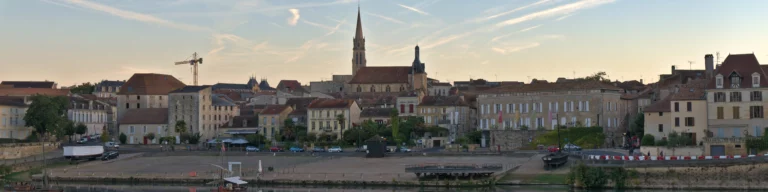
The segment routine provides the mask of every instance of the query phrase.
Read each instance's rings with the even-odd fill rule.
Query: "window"
[[[679,112],[679,102],[674,102],[674,110],[675,112]]]
[[[587,111],[588,113],[589,109],[589,101],[586,101],[585,104],[585,111]]]
[[[406,105],[402,104],[400,106],[400,113],[405,113],[405,106]]]
[[[717,107],[717,119],[724,119],[724,108],[722,107]]]
[[[738,102],[742,101],[741,96],[741,92],[731,92],[730,95],[730,102]]]
[[[403,87],[401,84],[400,91],[402,91],[400,92],[405,91],[404,85]]]
[[[358,85],[356,91],[358,92],[362,92],[362,90],[361,86]]]
[[[756,72],[752,74],[752,87],[760,87],[760,75]]]
[[[679,127],[680,125],[680,121],[679,117],[675,117],[674,125],[675,127]]]
[[[762,101],[762,92],[760,91],[752,91],[750,94],[750,101]]]
[[[137,95],[136,98],[138,100],[140,100],[140,95]]]
[[[136,106],[137,109],[140,108],[140,103],[137,103]]]
[[[692,103],[691,102],[687,102],[687,111],[690,112],[692,111]]]
[[[386,92],[391,92],[391,89],[389,85],[387,85],[386,88]]]
[[[750,106],[750,118],[754,119],[759,118],[763,118],[763,106]]]
[[[135,131],[133,126],[130,126],[129,129],[129,133],[133,134]]]
[[[658,112],[659,117],[660,116],[663,116],[663,112]]]
[[[716,88],[723,88],[723,76],[719,74],[718,74],[716,78]]]
[[[739,119],[740,117],[739,112],[739,108],[738,106],[734,106],[733,109],[733,119]]]
[[[574,108],[574,101],[571,101],[570,104],[570,111],[573,111],[571,112],[575,111]]]
[[[125,106],[126,109],[129,109],[129,103],[126,103]]]
[[[716,92],[714,95],[714,102],[725,102],[726,100],[725,93],[723,92]]]
[[[375,86],[371,85],[370,90],[370,92],[376,92]]]
[[[145,133],[146,135],[147,131],[147,127],[145,126],[143,126],[143,133]]]
[[[731,88],[740,88],[741,80],[740,76],[739,76],[735,72],[731,74],[730,78]]]
[[[692,117],[686,117],[685,120],[685,126],[689,127],[694,126],[694,118]]]
[[[755,136],[759,136],[757,137],[761,136],[761,129],[757,126],[755,126],[754,129]]]
[[[414,107],[414,105],[413,104],[409,104],[409,113],[413,113]]]
[[[741,137],[741,132],[740,128],[734,128],[733,131],[733,136],[736,137]]]
[[[658,132],[663,132],[663,124],[658,124]]]

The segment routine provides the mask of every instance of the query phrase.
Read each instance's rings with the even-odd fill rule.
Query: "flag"
[[[515,121],[518,121],[517,125],[520,126],[522,125],[522,122],[520,120],[520,111],[515,111]]]
[[[503,119],[502,115],[502,111],[498,111],[498,116],[497,123],[500,124],[502,123]]]
[[[221,146],[222,146],[221,149],[222,151],[226,151],[225,145],[222,141]]]

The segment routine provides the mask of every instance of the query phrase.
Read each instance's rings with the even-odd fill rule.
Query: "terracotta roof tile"
[[[525,92],[559,91],[580,90],[608,89],[611,90],[619,90],[620,88],[601,82],[597,81],[585,80],[580,80],[576,81],[571,81],[560,83],[540,83],[517,85],[512,85],[502,86],[483,91],[483,93],[491,93],[489,94],[498,93]]]
[[[305,98],[290,98],[286,101],[285,106],[291,106],[294,110],[290,113],[292,114],[301,114],[306,115],[307,111],[307,107],[315,100],[318,98],[314,97],[307,97]]]
[[[276,89],[281,91],[290,90],[288,91],[303,92],[308,92],[301,87],[301,83],[296,80],[281,80],[278,84]]]
[[[47,81],[3,81],[1,82],[0,83],[2,85],[9,85],[13,87],[14,88],[41,88],[54,89],[55,87],[55,82]]]
[[[672,95],[670,95],[665,98],[654,103],[644,108],[644,112],[670,112],[671,110],[671,101]]]
[[[70,94],[69,89],[60,89],[40,88],[0,88],[0,96],[30,96],[38,94],[42,95],[55,96],[66,96]]]
[[[0,96],[0,106],[10,106],[23,107],[28,106],[26,105],[24,97],[20,96]]]
[[[220,128],[245,128],[258,127],[258,120],[259,120],[258,116],[235,116],[230,120],[232,124],[230,127],[230,122],[228,122],[223,124]]]
[[[412,67],[406,66],[404,67],[364,67],[359,69],[354,76],[349,82],[349,84],[390,84],[409,83],[409,74]]]
[[[171,93],[196,93],[212,86],[203,85],[205,86],[185,86],[181,88],[176,89],[170,92]]]
[[[354,100],[346,99],[318,99],[314,101],[307,107],[310,109],[333,108],[350,108],[355,102]]]
[[[119,122],[121,124],[167,124],[168,120],[168,108],[142,108],[140,109],[128,109],[123,117]]]
[[[290,110],[291,108],[285,105],[270,105],[268,106],[260,112],[260,114],[267,115],[274,115],[279,114],[287,110]]]
[[[728,77],[733,73],[739,74],[741,77],[740,87],[745,88],[752,87],[752,80],[751,75],[754,73],[758,73],[763,78],[760,78],[760,87],[768,87],[768,78],[762,68],[754,54],[734,54],[726,56],[726,58],[717,70],[714,75],[718,75],[718,74],[723,76],[723,88],[731,88],[731,78]],[[712,89],[716,89],[715,81],[716,81],[714,77],[708,84],[708,88]]]
[[[360,117],[389,117],[390,113],[394,110],[396,109],[392,108],[366,108],[361,111]]]
[[[427,96],[423,97],[421,102],[418,106],[468,106],[467,102],[466,102],[462,96]]]
[[[452,85],[449,83],[432,83],[432,86],[447,86],[451,87]]]
[[[699,79],[697,80],[689,81],[688,83],[681,85],[679,91],[672,96],[671,100],[706,100],[705,91],[709,80],[703,79]]]
[[[120,89],[117,95],[166,95],[172,91],[186,86],[186,85],[174,77],[170,75],[149,73],[150,74],[141,73],[137,73],[132,76]]]

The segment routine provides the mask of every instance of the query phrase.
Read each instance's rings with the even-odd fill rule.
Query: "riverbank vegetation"
[[[577,165],[572,167],[566,178],[566,183],[574,187],[591,189],[604,188],[610,184],[616,189],[622,189],[627,187],[627,181],[637,177],[637,172],[633,170],[629,170],[619,167],[591,167],[585,166],[582,162]]]
[[[558,128],[561,130],[559,134],[561,144],[572,143],[576,145],[580,146],[584,148],[590,148],[603,145],[605,140],[605,136],[603,133],[603,127],[566,127],[562,126]],[[535,145],[542,145],[546,146],[558,144],[558,131],[549,131],[536,137],[533,142]]]

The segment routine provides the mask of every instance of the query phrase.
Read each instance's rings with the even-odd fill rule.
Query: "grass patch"
[[[26,171],[14,172],[7,175],[3,176],[6,180],[13,181],[32,181],[31,176],[37,174],[41,174],[42,172],[42,167],[37,167],[39,168],[34,168]],[[48,164],[47,167],[48,169],[53,168],[68,166],[70,165],[68,161],[59,161],[61,162],[56,162]]]
[[[567,174],[546,174],[507,174],[499,180],[502,181],[508,182],[513,181],[518,181],[522,184],[566,184],[566,180]]]
[[[539,183],[558,184],[565,184],[567,175],[565,174],[539,174],[541,175],[537,175],[532,181],[532,182]]]

